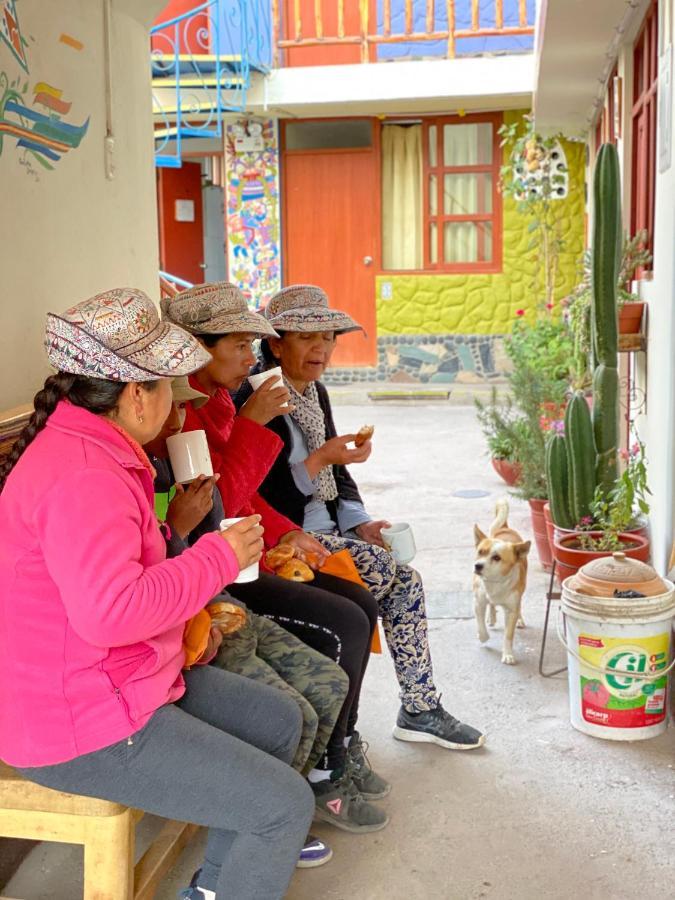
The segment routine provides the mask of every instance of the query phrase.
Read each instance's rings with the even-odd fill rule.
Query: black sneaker
[[[398,714],[396,725],[393,731],[393,736],[399,740],[415,742],[433,742],[447,749],[468,750],[479,748],[484,744],[485,736],[474,728],[462,723],[447,712],[439,703],[437,708],[416,714],[411,714],[401,707]]]
[[[334,773],[330,779],[310,784],[315,794],[315,820],[325,822],[343,830],[353,833],[364,833],[378,831],[388,824],[389,818],[382,810],[364,800],[354,784],[347,768],[339,774]]]
[[[355,731],[350,740],[347,750],[347,757],[353,782],[363,798],[367,800],[373,800],[382,799],[390,793],[391,785],[374,772],[367,757],[368,744],[361,737],[359,733]]]

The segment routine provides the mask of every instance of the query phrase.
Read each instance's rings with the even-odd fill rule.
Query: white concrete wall
[[[79,147],[68,150],[50,172],[5,132],[0,153],[0,356],[3,376],[0,380],[0,409],[30,400],[49,370],[41,343],[45,311],[61,309],[108,287],[127,285],[139,287],[158,298],[158,244],[153,155],[148,37],[148,26],[164,4],[162,0],[111,0],[111,61],[113,152],[114,178],[107,179],[104,162],[104,140],[106,133],[106,87],[104,45],[104,0],[23,0],[16,4],[22,36],[26,41],[27,73],[0,39],[0,72],[26,86],[25,105],[39,112],[47,111],[34,102],[34,87],[42,81],[62,92],[61,99],[73,104],[62,120],[78,126],[90,117],[88,130]],[[83,46],[77,50],[61,39],[61,34],[77,39]],[[6,112],[5,121],[17,117]]]

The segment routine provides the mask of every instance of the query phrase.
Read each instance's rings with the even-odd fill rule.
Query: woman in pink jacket
[[[35,782],[57,789],[117,801],[165,817],[190,821],[210,827],[205,862],[183,895],[191,900],[212,900],[226,896],[242,900],[283,898],[315,808],[311,788],[290,766],[300,736],[301,716],[298,706],[273,688],[207,665],[184,672],[183,632],[185,623],[246,566],[260,558],[262,545],[259,517],[253,515],[224,532],[206,534],[180,556],[169,561],[153,509],[153,470],[141,446],[158,434],[171,406],[171,377],[196,372],[209,358],[194,338],[175,326],[160,322],[151,300],[139,290],[121,289],[105,292],[58,315],[48,315],[45,343],[50,362],[58,370],[35,397],[35,412],[0,472],[0,757]],[[216,651],[215,637],[203,661]]]

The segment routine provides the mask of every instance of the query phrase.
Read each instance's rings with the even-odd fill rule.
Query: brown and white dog
[[[486,536],[477,525],[473,526],[477,556],[474,566],[473,587],[479,640],[484,643],[490,638],[486,625],[486,612],[489,606],[489,625],[494,626],[496,622],[496,606],[504,608],[505,624],[502,662],[511,665],[515,663],[513,652],[513,639],[516,626],[525,627],[521,614],[521,604],[526,585],[527,569],[527,556],[531,545],[531,541],[523,541],[520,535],[508,526],[508,502],[504,499],[497,501],[494,519]]]

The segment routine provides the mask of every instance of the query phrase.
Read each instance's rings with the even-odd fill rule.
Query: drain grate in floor
[[[438,591],[432,590],[426,592],[426,600],[427,618],[432,619],[468,619],[473,618],[473,594],[471,590]]]
[[[466,499],[474,499],[486,497],[490,495],[489,491],[477,489],[462,489],[453,492],[451,496]]]

